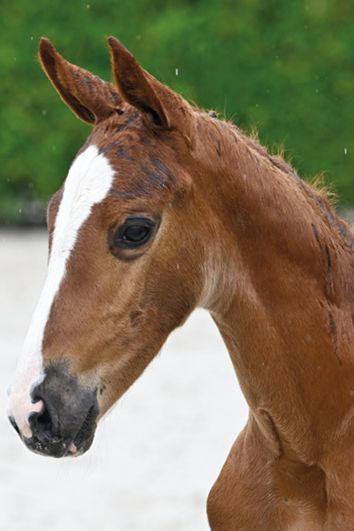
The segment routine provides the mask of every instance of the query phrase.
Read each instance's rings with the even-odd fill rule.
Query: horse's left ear
[[[46,38],[42,37],[40,41],[39,54],[40,63],[44,71],[56,89],[62,99],[73,112],[82,120],[90,124],[94,125],[114,114],[121,103],[121,100],[114,86],[100,79],[88,71],[68,62],[55,48],[51,42]]]
[[[145,118],[149,120],[151,124],[165,128],[176,128],[186,136],[190,138],[190,128],[188,126],[192,109],[184,99],[166,86],[161,83],[139,65],[133,55],[115,37],[109,37],[108,42],[111,50],[113,73],[117,87],[123,99],[133,106],[140,110]]]

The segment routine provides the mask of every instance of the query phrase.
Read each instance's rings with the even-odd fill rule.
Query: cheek
[[[143,303],[154,315],[154,320],[158,329],[164,332],[170,332],[184,321],[195,307],[198,299],[199,283],[189,271],[185,264],[175,261],[168,265],[158,264],[154,269],[158,274],[150,274],[147,278],[143,295]]]

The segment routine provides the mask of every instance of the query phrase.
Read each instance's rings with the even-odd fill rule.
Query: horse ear
[[[133,55],[115,37],[109,37],[108,41],[111,52],[112,60],[113,73],[116,84],[120,94],[124,100],[141,111],[144,116],[152,120],[153,124],[165,128],[175,128],[179,130],[188,137],[190,136],[189,123],[188,119],[192,113],[192,109],[184,99],[166,86],[161,83],[139,65]]]
[[[39,57],[43,69],[63,100],[78,117],[89,124],[96,124],[112,115],[121,102],[121,100],[114,86],[100,79],[89,72],[70,63],[61,56],[50,41],[46,38],[40,38]]]

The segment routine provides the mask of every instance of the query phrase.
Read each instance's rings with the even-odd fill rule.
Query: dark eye
[[[153,233],[156,225],[153,221],[147,218],[135,217],[137,218],[127,218],[123,224],[116,232],[114,236],[114,246],[122,248],[136,248],[142,246],[149,240]]]

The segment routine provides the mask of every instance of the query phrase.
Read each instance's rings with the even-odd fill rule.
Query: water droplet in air
[[[344,154],[347,155],[347,149],[345,146],[344,150]]]
[[[179,70],[177,67],[175,70],[175,75],[178,76],[179,74]]]

